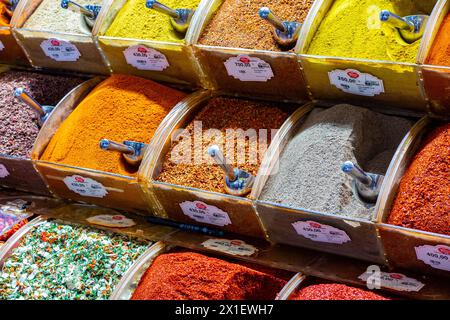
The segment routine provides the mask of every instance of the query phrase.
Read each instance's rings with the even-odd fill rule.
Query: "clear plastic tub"
[[[419,78],[420,67],[414,63],[407,63],[338,57],[309,55],[307,52],[314,36],[322,21],[333,4],[334,0],[321,0],[319,9],[315,18],[310,20],[308,25],[303,26],[308,30],[308,34],[300,39],[296,49],[301,64],[310,90],[314,99],[332,101],[345,101],[358,105],[396,106],[415,111],[427,111],[426,100],[422,93]],[[352,79],[366,77],[360,85],[348,86],[348,82],[340,82],[337,77],[342,77]],[[439,6],[435,6],[425,32],[429,33],[432,27],[432,23],[439,14]],[[426,36],[421,41],[421,46],[426,46]]]
[[[416,270],[422,273],[432,273],[444,276],[450,276],[450,236],[417,230],[391,225],[387,223],[393,203],[396,197],[399,185],[402,178],[413,158],[422,144],[423,140],[434,126],[434,124],[431,118],[425,117],[414,126],[408,136],[404,141],[401,147],[397,152],[397,156],[391,165],[390,174],[384,182],[386,186],[380,194],[377,220],[382,243],[389,263],[393,267]]]
[[[36,30],[24,28],[24,24],[42,2],[42,0],[21,0],[16,10],[12,27],[14,35],[26,53],[32,65],[37,68],[44,68],[75,71],[91,74],[109,74],[110,70],[92,35],[98,27],[98,18],[94,27],[92,33],[81,34],[56,32],[49,30]],[[79,57],[77,53],[67,58],[51,58],[47,56],[41,46],[45,43],[50,47],[59,47],[64,51],[66,47],[75,53],[78,49]],[[103,2],[102,11],[107,10],[107,2]],[[80,20],[82,18],[80,13]]]
[[[99,27],[95,35],[98,39],[99,46],[109,62],[113,72],[118,73],[130,74],[164,82],[172,83],[187,87],[199,87],[201,83],[202,74],[193,55],[192,48],[185,43],[163,42],[161,41],[112,37],[104,35],[122,7],[126,4],[127,0],[109,0],[109,9],[101,14],[98,19]],[[138,63],[136,67],[127,62],[124,51],[130,47],[146,51],[153,50],[157,52],[150,52],[159,56],[155,63],[150,63],[145,66],[140,66]],[[193,23],[191,23],[186,36],[186,40],[193,31]],[[199,7],[194,15],[193,21],[200,11],[203,2],[199,3]]]
[[[203,12],[197,16],[195,30],[187,40],[194,47],[195,55],[207,77],[208,81],[205,85],[212,89],[220,90],[229,94],[237,94],[241,96],[256,97],[274,100],[297,101],[303,101],[308,100],[308,94],[305,81],[299,64],[297,56],[293,51],[289,52],[280,52],[239,48],[233,48],[204,45],[199,43],[200,36],[208,25],[216,11],[219,10],[223,0],[210,0],[203,8]],[[229,74],[225,65],[227,61],[232,62],[237,60],[241,61],[245,61],[249,59],[259,59],[263,61],[255,60],[254,64],[260,65],[265,63],[266,71],[256,80],[252,77],[244,81],[240,80],[237,71],[233,76]],[[299,38],[302,37],[306,30],[306,25],[310,24],[313,19],[318,6],[316,1],[311,8],[306,19]],[[267,23],[262,20],[261,23]],[[255,11],[255,15],[259,14]]]

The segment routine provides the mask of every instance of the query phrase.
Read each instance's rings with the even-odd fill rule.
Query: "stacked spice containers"
[[[110,70],[103,56],[98,48],[92,35],[98,27],[95,18],[91,19],[83,13],[72,11],[71,7],[64,9],[60,0],[23,0],[19,3],[13,25],[13,32],[26,53],[33,66],[37,68],[45,68],[75,71],[93,74],[108,74]],[[90,4],[94,6],[89,13],[96,18],[99,13],[100,7],[102,11],[107,9],[107,1],[96,0],[94,1],[82,0],[78,1],[81,5]]]
[[[202,76],[192,53],[192,49],[185,42],[193,31],[193,22],[183,32],[177,32],[168,16],[153,9],[146,8],[146,0],[111,0],[108,5],[109,9],[104,11],[99,18],[100,27],[96,33],[100,47],[110,63],[113,72],[130,74],[191,87],[199,87]],[[203,3],[198,0],[182,0],[176,1],[161,1],[175,9],[182,8],[195,9],[195,13],[189,18],[194,21],[201,11]]]

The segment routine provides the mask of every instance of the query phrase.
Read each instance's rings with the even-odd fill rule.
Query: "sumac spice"
[[[349,286],[342,284],[332,284],[318,284],[310,285],[300,289],[297,293],[295,293],[291,300],[390,300],[390,298],[387,298],[370,291],[354,287]]]

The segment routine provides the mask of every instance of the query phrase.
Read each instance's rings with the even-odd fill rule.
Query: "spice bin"
[[[185,128],[211,99],[224,96],[217,92],[203,91],[193,95],[191,99],[179,113],[172,119],[171,123],[155,142],[154,152],[145,160],[146,168],[141,173],[140,179],[146,190],[148,200],[153,212],[157,216],[191,224],[197,224],[233,233],[259,238],[265,237],[265,232],[253,206],[253,193],[248,197],[243,197],[222,193],[210,191],[164,182],[157,180],[162,170],[165,157],[170,150],[172,141],[176,140],[181,131]],[[280,128],[281,132],[286,124],[290,122],[289,117],[285,124]],[[276,141],[278,132],[272,140]],[[259,179],[258,173],[255,182]]]
[[[202,75],[198,67],[192,52],[192,48],[185,43],[177,43],[175,42],[113,37],[105,35],[108,29],[111,25],[119,12],[130,0],[110,0],[108,10],[103,11],[98,19],[99,26],[95,35],[97,37],[100,48],[109,61],[113,72],[118,73],[130,74],[165,82],[177,84],[184,87],[200,87]],[[201,2],[192,19],[199,15],[204,1]],[[191,23],[187,31],[186,40],[193,31],[193,23]],[[144,10],[143,15],[148,14]],[[150,9],[144,8],[149,11]]]
[[[92,35],[98,27],[98,18],[91,31],[83,19],[82,14],[73,12],[70,13],[79,16],[83,34],[71,32],[59,32],[51,28],[44,30],[41,27],[31,28],[25,26],[28,20],[45,0],[22,0],[19,4],[16,10],[14,22],[12,26],[14,35],[26,53],[32,65],[37,68],[44,68],[83,72],[90,74],[110,74],[110,69],[106,61],[98,48],[95,40]],[[102,11],[107,10],[107,1],[103,1]],[[60,6],[60,1],[55,0],[56,6]],[[61,10],[70,10],[68,9],[58,8]],[[48,13],[52,15],[56,13],[52,12]]]
[[[195,29],[187,40],[193,46],[195,55],[207,77],[208,81],[206,85],[210,88],[222,91],[231,94],[236,94],[241,96],[258,97],[271,100],[304,101],[308,99],[306,84],[296,54],[292,51],[279,52],[273,51],[215,46],[201,44],[199,40],[216,13],[220,10],[224,0],[214,0],[206,3],[201,13],[197,16]],[[306,26],[313,20],[320,1],[315,1],[307,16],[299,37],[303,37],[307,30]],[[268,22],[261,20],[260,24],[267,24]],[[256,10],[255,16],[259,15]]]
[[[317,11],[315,18],[308,21],[303,28],[307,29],[308,33],[299,40],[296,51],[299,55],[299,60],[302,66],[308,86],[314,99],[321,101],[323,100],[335,102],[340,101],[346,101],[355,105],[396,106],[421,113],[427,111],[426,100],[423,96],[419,78],[420,68],[416,63],[385,61],[379,61],[367,59],[313,55],[307,53],[319,27],[335,1],[331,0],[323,0],[316,3],[320,7]],[[435,6],[425,30],[425,34],[430,33],[431,23],[439,14],[439,6]],[[426,36],[421,40],[421,46],[426,46]]]
[[[440,123],[427,117],[425,117],[414,126],[409,135],[404,141],[398,152],[397,156],[391,167],[391,173],[385,182],[386,186],[380,194],[378,213],[378,226],[381,238],[389,264],[395,267],[407,269],[414,269],[420,272],[427,273],[433,273],[448,277],[450,274],[450,236],[392,225],[387,223],[395,199],[397,195],[400,182],[411,162],[427,135],[433,127]]]

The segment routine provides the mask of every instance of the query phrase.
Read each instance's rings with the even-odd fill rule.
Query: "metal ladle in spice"
[[[217,145],[213,145],[208,148],[208,153],[215,161],[225,173],[225,188],[226,192],[232,195],[239,196],[243,196],[251,192],[255,179],[255,177],[249,173],[245,171],[238,168],[233,168],[227,161],[220,149]]]
[[[146,8],[153,9],[159,12],[170,16],[170,21],[173,28],[178,32],[182,34],[186,33],[190,23],[195,10],[182,8],[177,9],[173,9],[155,0],[146,0]]]
[[[341,168],[343,172],[349,175],[353,178],[354,188],[356,190],[357,194],[364,202],[369,203],[376,203],[384,178],[384,176],[376,174],[365,172],[361,167],[354,163],[350,161],[346,161]]]
[[[380,22],[387,23],[396,28],[397,28],[402,38],[408,43],[412,43],[420,39],[424,35],[426,25],[428,21],[429,17],[428,15],[413,15],[401,17],[387,10],[382,10],[380,14]]]
[[[293,21],[283,21],[277,16],[267,7],[262,7],[259,11],[259,16],[263,19],[267,21],[274,26],[274,37],[278,44],[283,48],[290,49],[295,46],[299,36],[302,27],[302,23],[297,22]]]
[[[13,93],[15,97],[19,99],[23,102],[27,104],[29,106],[37,113],[38,117],[38,123],[41,128],[43,124],[48,118],[55,107],[54,106],[42,105],[37,102],[24,88],[16,88]]]
[[[142,161],[147,145],[143,143],[139,142],[131,141],[125,141],[122,143],[117,142],[106,139],[102,139],[100,142],[100,148],[103,150],[114,151],[122,153],[124,158],[127,163],[134,166],[138,166]]]
[[[73,1],[67,0],[62,0],[61,3],[61,7],[65,9],[68,9],[72,11],[77,13],[81,13],[83,16],[84,20],[89,28],[92,29],[95,23],[96,17],[97,19],[99,12],[100,14],[101,6],[99,5],[88,5],[84,6],[77,3]]]

